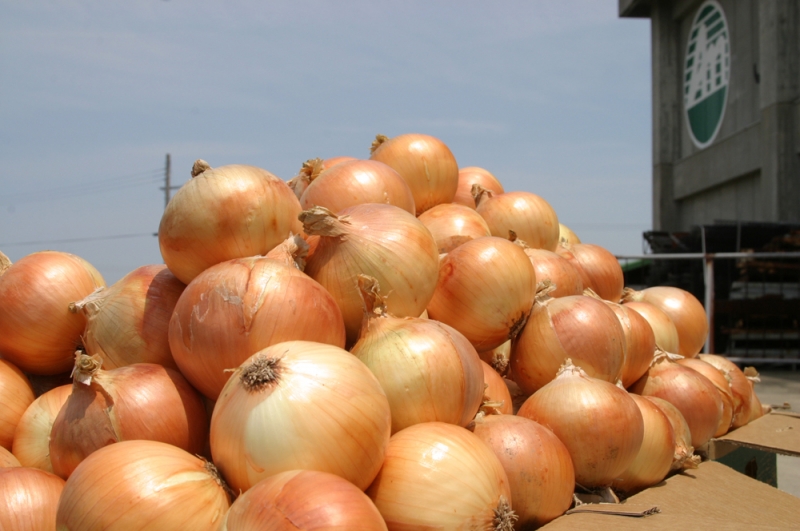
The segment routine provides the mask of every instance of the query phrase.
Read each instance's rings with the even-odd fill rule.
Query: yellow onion
[[[484,382],[480,359],[474,348],[464,336],[449,326],[433,320],[409,317],[397,318],[387,311],[385,301],[374,278],[362,275],[359,279],[359,287],[365,304],[364,321],[360,338],[350,352],[364,363],[375,376],[386,394],[391,410],[392,433],[422,422],[438,421],[467,426],[479,411],[484,393]]]
[[[642,416],[636,404],[626,391],[611,383],[590,377],[568,359],[556,378],[532,395],[519,410],[518,415],[535,421],[549,429],[561,440],[568,449],[574,465],[576,483],[587,488],[606,488],[632,464],[643,442],[644,428]]]
[[[568,227],[560,222],[559,225],[559,241],[570,244],[582,243],[578,236]]]
[[[1,277],[12,264],[11,260],[1,251],[0,252],[0,275]]]
[[[64,478],[68,478],[82,460],[102,447],[123,441],[137,439],[153,440],[168,443],[195,454],[203,450],[207,432],[207,417],[203,402],[198,394],[178,372],[156,364],[136,364],[106,371],[100,369],[100,361],[81,353],[76,358],[72,391],[53,423],[50,441],[50,458],[54,473]]]
[[[549,288],[545,287],[538,294],[530,316],[524,328],[512,343],[510,363],[511,377],[523,391],[530,394],[541,388],[554,379],[568,357],[590,376],[609,382],[617,382],[622,372],[626,354],[626,339],[621,325],[613,310],[602,301],[582,295],[553,298],[549,296]]]
[[[467,167],[459,169],[458,177],[458,185],[456,194],[452,201],[453,203],[463,205],[475,210],[476,208],[475,199],[472,194],[472,188],[475,183],[496,194],[503,194],[504,190],[503,186],[493,174],[487,170],[479,167]]]
[[[465,242],[478,238],[491,235],[490,231],[483,218],[474,210],[459,204],[448,203],[438,205],[421,214],[418,218],[430,231],[434,238],[441,254],[447,253]]]
[[[723,413],[717,430],[714,434],[714,437],[720,437],[729,431],[730,427],[733,422],[734,406],[733,394],[731,389],[730,382],[722,372],[708,363],[696,358],[686,358],[677,360],[678,364],[691,368],[695,370],[707,378],[718,389],[723,405]]]
[[[0,447],[0,468],[18,467],[22,466],[18,459],[8,450],[1,446]]]
[[[705,444],[717,431],[723,412],[723,403],[718,390],[707,378],[696,371],[672,361],[667,353],[662,351],[656,355],[648,372],[630,388],[631,392],[639,395],[659,397],[669,402],[679,410],[688,424],[692,438],[692,446],[697,448]]]
[[[641,490],[661,482],[671,470],[676,442],[675,432],[668,418],[656,405],[641,396],[630,394],[642,414],[644,426],[644,434],[641,447],[634,460],[612,484],[615,489],[628,493]]]
[[[403,178],[411,190],[418,215],[439,204],[452,202],[458,185],[458,165],[450,149],[438,138],[421,134],[404,134],[390,139],[382,135],[378,135],[372,145],[370,159],[384,163],[396,170]]]
[[[387,527],[376,507],[365,494],[351,483],[336,475],[324,472],[303,470],[293,470],[274,475],[259,482],[238,498],[231,506],[221,526],[219,531],[262,531],[267,528],[273,531],[340,531],[348,530],[371,531],[386,531]]]
[[[298,173],[286,183],[294,193],[299,201],[305,191],[311,183],[326,167],[323,160],[319,158],[310,159],[303,163]]]
[[[475,435],[490,447],[501,463],[508,477],[514,510],[518,518],[516,529],[527,529],[541,526],[561,515],[571,507],[575,485],[575,472],[570,455],[566,447],[550,430],[525,417],[510,415],[489,415],[477,420],[473,431]]]
[[[215,463],[233,489],[245,491],[260,480],[280,472],[297,469],[316,470],[339,475],[364,490],[374,478],[383,461],[390,435],[391,423],[389,403],[378,381],[365,365],[345,350],[334,346],[304,341],[292,341],[271,346],[251,356],[236,370],[217,400],[211,421],[211,451]]]
[[[560,241],[556,248],[555,253],[568,261],[575,269],[579,274],[584,289],[589,288],[593,282],[581,265],[575,254],[572,253],[571,249],[571,245],[566,242],[562,242]]]
[[[392,435],[382,468],[367,492],[384,518],[389,530],[434,529],[470,529],[512,531],[515,516],[511,508],[511,493],[507,476],[494,452],[470,431],[451,424],[435,422],[415,425]]]
[[[350,346],[358,339],[363,317],[363,309],[357,281],[359,273],[374,277],[386,295],[387,310],[398,317],[419,316],[425,309],[434,291],[439,264],[439,256],[434,239],[426,227],[412,215],[395,206],[382,204],[363,204],[348,208],[336,215],[319,206],[303,212],[301,216],[311,249],[307,260],[306,273],[327,289],[342,311],[347,335],[347,342]]]
[[[751,407],[751,397],[752,385],[741,369],[734,363],[723,356],[714,354],[698,354],[696,358],[711,365],[722,372],[728,380],[729,378],[733,404],[733,417],[731,427],[733,429],[746,425],[749,421],[752,414]]]
[[[483,373],[483,380],[485,388],[483,395],[483,402],[482,409],[486,409],[487,403],[494,413],[505,415],[513,415],[513,403],[512,398],[503,378],[490,365],[483,361],[481,361]]]
[[[646,320],[650,326],[654,334],[655,342],[656,346],[668,352],[676,352],[678,345],[678,335],[674,324],[667,314],[657,307],[651,304],[643,302],[630,301],[622,304],[628,308],[634,310]]]
[[[27,373],[52,375],[67,371],[72,367],[74,350],[82,343],[80,337],[86,325],[85,316],[70,313],[67,308],[70,302],[81,299],[105,284],[99,272],[91,265],[80,257],[68,253],[53,251],[42,251],[25,256],[10,267],[0,279],[0,355]]]
[[[509,365],[511,346],[511,340],[508,340],[499,346],[492,349],[479,352],[479,357],[499,374],[503,376],[507,374]]]
[[[590,288],[603,299],[614,302],[619,302],[623,292],[624,284],[624,276],[621,266],[615,256],[603,247],[597,245],[580,243],[574,244],[562,243],[560,248],[565,248],[570,251],[589,279],[589,283],[584,285],[584,288]]]
[[[524,191],[496,194],[483,188],[479,185],[473,185],[473,194],[477,206],[476,210],[485,220],[493,236],[506,237],[513,230],[527,245],[533,248],[555,251],[558,244],[559,227],[557,215],[549,203],[538,195]]]
[[[316,206],[322,206],[333,212],[338,212],[352,206],[365,203],[380,203],[394,205],[416,216],[414,198],[409,187],[401,176],[392,168],[381,162],[370,160],[353,160],[339,163],[335,167],[327,168],[312,180],[300,198],[301,209],[306,210]]]
[[[644,396],[645,399],[656,405],[659,409],[667,418],[672,426],[675,437],[675,445],[672,463],[671,470],[679,470],[697,468],[700,462],[700,457],[693,454],[694,448],[691,443],[691,433],[688,424],[680,411],[670,403],[663,399],[653,396]]]
[[[11,449],[15,431],[26,410],[34,400],[34,392],[28,379],[15,365],[0,358],[0,447]]]
[[[56,531],[56,509],[65,484],[64,480],[50,473],[38,469],[21,467],[0,468],[0,529],[6,530],[33,531]]]
[[[675,326],[678,336],[678,350],[671,351],[686,357],[695,357],[701,350],[708,336],[708,324],[705,309],[698,299],[689,292],[677,287],[665,286],[657,286],[638,291],[627,288],[623,294],[622,301],[632,301],[647,302],[657,307],[669,316]]]
[[[358,160],[357,158],[349,156],[336,156],[334,157],[327,158],[323,160],[323,167],[326,169],[330,168],[340,163],[349,161]]]
[[[749,398],[750,414],[748,423],[753,421],[771,411],[771,406],[763,406],[755,390],[755,383],[760,382],[760,376],[754,367],[746,367],[743,372],[747,378],[750,385],[750,394]]]
[[[101,289],[81,300],[70,304],[70,311],[83,313],[88,321],[83,336],[83,345],[89,355],[98,355],[103,361],[103,365],[107,370],[136,363],[157,363],[173,369],[178,369],[171,354],[168,338],[169,319],[180,295],[185,287],[164,265],[150,265],[137,268],[107,289]]]
[[[536,276],[530,261],[520,247],[504,239],[495,237],[483,237],[464,243],[443,257],[439,269],[439,275],[434,294],[427,308],[430,318],[448,324],[466,336],[478,351],[490,350],[515,337],[524,325],[534,301],[536,286]]]
[[[14,435],[12,450],[14,454],[19,460],[22,466],[36,468],[53,473],[50,457],[49,441],[53,424],[60,410],[73,390],[71,385],[64,385],[55,388],[41,395],[28,407],[20,420]]]
[[[114,444],[98,450],[81,463],[67,481],[58,504],[56,523],[58,531],[122,531],[146,529],[165,530],[217,531],[230,503],[228,492],[214,466],[210,463],[179,448],[158,441],[136,440]]]
[[[166,207],[161,220],[158,234],[162,257],[168,268],[178,279],[187,284],[208,267],[232,259],[265,254],[292,234],[298,234],[301,230],[297,217],[301,210],[297,198],[285,182],[265,170],[251,166],[230,165],[212,169],[204,161],[197,161],[192,171],[193,178],[181,187]]]
[[[538,283],[549,281],[555,289],[549,295],[554,298],[573,295],[582,295],[584,288],[581,273],[571,262],[555,253],[544,249],[535,249],[530,247],[523,241],[518,239],[515,231],[510,231],[510,240],[522,247],[533,265]]]
[[[343,347],[345,343],[345,331],[342,316],[336,302],[324,287],[296,267],[265,257],[247,257],[228,261],[212,266],[196,277],[186,288],[178,301],[169,324],[169,343],[175,360],[182,373],[205,396],[215,400],[231,374],[225,370],[238,367],[243,361],[256,352],[271,345],[290,340],[311,340]]]

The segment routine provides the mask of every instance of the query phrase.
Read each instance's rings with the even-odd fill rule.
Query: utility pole
[[[181,186],[171,186],[171,158],[169,153],[166,154],[165,173],[165,185],[159,189],[164,190],[165,194],[165,210],[169,202],[171,190],[179,189]]]

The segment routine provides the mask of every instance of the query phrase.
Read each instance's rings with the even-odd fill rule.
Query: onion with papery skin
[[[323,160],[319,158],[310,159],[303,163],[299,172],[291,179],[287,183],[290,189],[292,190],[299,201],[305,191],[311,183],[325,168]]]
[[[587,488],[607,488],[634,460],[641,446],[644,434],[644,428],[642,416],[636,404],[626,391],[611,383],[590,377],[568,359],[556,378],[531,396],[519,410],[518,415],[535,421],[553,431],[568,449],[574,465],[576,483]]]
[[[452,202],[458,186],[458,165],[450,149],[438,138],[421,134],[404,134],[390,139],[382,135],[378,135],[372,145],[370,159],[384,163],[396,170],[403,178],[411,190],[418,215],[439,204]]]
[[[761,381],[760,376],[754,367],[746,367],[743,372],[747,378],[750,385],[750,395],[749,400],[750,414],[748,423],[770,412],[772,408],[769,406],[763,406],[755,390],[755,384]]]
[[[634,310],[648,322],[654,334],[656,346],[668,352],[675,352],[678,347],[678,335],[674,324],[667,314],[654,305],[648,303],[631,301],[623,303],[624,307]]]
[[[573,295],[582,295],[584,288],[581,273],[571,262],[555,253],[544,249],[535,249],[530,247],[523,241],[518,239],[515,231],[510,231],[509,240],[521,246],[533,265],[538,283],[549,281],[555,288],[549,295],[554,298]]]
[[[630,388],[631,392],[645,396],[656,396],[669,402],[679,410],[688,424],[692,438],[692,446],[697,448],[705,444],[717,431],[723,412],[723,403],[718,390],[707,378],[696,371],[678,364],[670,359],[670,355],[662,351],[656,355],[648,372]]]
[[[347,156],[337,156],[329,158],[323,160],[323,167],[326,169],[330,168],[340,163],[349,161],[360,160],[355,157]]]
[[[589,276],[583,268],[575,255],[571,251],[571,245],[561,242],[560,241],[557,247],[555,253],[568,261],[573,266],[580,276],[582,283],[584,289],[589,288],[592,282]]]
[[[322,206],[335,213],[355,205],[367,203],[378,203],[394,205],[416,216],[414,198],[408,185],[405,181],[395,170],[383,163],[371,160],[354,160],[340,163],[331,168],[325,169],[315,178],[310,183],[300,198],[301,209],[307,210],[315,206]]]
[[[619,302],[624,286],[624,276],[621,266],[615,256],[603,247],[597,245],[580,243],[574,244],[562,243],[559,249],[565,249],[571,252],[575,259],[589,279],[589,283],[584,285],[584,288],[590,288],[603,299],[614,302]]]
[[[497,194],[483,188],[479,185],[473,185],[473,194],[477,205],[476,210],[485,220],[493,236],[506,238],[510,231],[514,231],[527,245],[533,248],[555,251],[558,244],[558,236],[559,232],[557,215],[549,203],[539,196],[529,192],[512,192]]]
[[[693,454],[694,449],[691,443],[691,433],[689,427],[680,411],[670,403],[660,398],[653,396],[644,396],[645,399],[656,405],[667,418],[672,426],[675,437],[675,445],[671,470],[680,470],[697,468],[701,461],[700,457]]]
[[[560,222],[559,225],[559,241],[570,244],[582,243],[578,236],[568,227]]]
[[[574,468],[567,448],[550,430],[527,418],[513,415],[489,415],[476,420],[473,433],[491,448],[500,461],[508,477],[515,512],[519,518],[515,526],[518,530],[541,526],[561,515],[569,509],[573,501],[573,492],[575,488],[575,477]]]
[[[107,289],[101,289],[81,300],[70,304],[70,311],[83,313],[87,320],[86,328],[82,336],[84,348],[88,354],[101,356],[106,370],[136,363],[157,363],[173,369],[178,369],[172,356],[168,340],[169,319],[180,295],[185,287],[164,265],[150,265],[137,268]]]
[[[83,461],[67,481],[58,504],[56,524],[59,531],[88,531],[171,530],[216,531],[230,504],[229,491],[212,464],[181,449],[161,442],[137,440],[123,442],[102,448]]]
[[[280,472],[297,469],[316,470],[335,473],[364,490],[374,478],[383,461],[390,435],[391,421],[389,403],[378,381],[365,365],[348,352],[334,346],[302,341],[293,341],[274,345],[251,356],[234,373],[217,400],[211,422],[211,450],[214,461],[233,489],[245,491],[260,480]]]
[[[219,531],[262,531],[266,529],[273,531],[386,531],[387,527],[377,508],[365,494],[351,483],[333,474],[317,471],[295,470],[277,474],[261,481],[240,496],[231,506],[223,521]]]
[[[50,473],[38,469],[21,467],[0,468],[0,529],[11,531],[56,531],[56,509],[65,484],[64,480]]]
[[[1,251],[0,252],[0,275],[1,277],[12,264],[11,260]]]
[[[366,365],[375,376],[386,394],[391,410],[392,434],[417,423],[438,421],[455,424],[464,427],[470,423],[480,408],[484,393],[484,382],[480,359],[474,348],[464,336],[449,326],[433,320],[409,317],[397,318],[388,312],[377,282],[374,278],[360,275],[359,285],[365,308],[361,337],[349,351]]]
[[[707,317],[704,307],[696,297],[689,292],[677,287],[663,286],[656,286],[637,291],[626,287],[622,297],[623,301],[649,302],[666,313],[675,325],[679,341],[678,350],[670,350],[685,357],[695,357],[701,350],[708,336],[708,326]]]
[[[177,278],[187,284],[204,270],[218,263],[233,259],[265,254],[292,234],[298,234],[302,231],[297,217],[301,210],[298,199],[286,183],[265,170],[251,166],[231,165],[212,169],[202,161],[197,161],[192,171],[193,178],[180,188],[164,210],[158,233],[160,249],[165,263]]]
[[[492,409],[494,413],[505,415],[513,415],[513,402],[508,388],[505,383],[504,379],[490,365],[483,361],[481,361],[483,373],[483,380],[485,387],[483,399],[482,410],[488,408]]]
[[[524,328],[512,343],[510,363],[511,377],[525,393],[533,393],[554,379],[565,361],[569,358],[590,376],[609,382],[616,382],[621,375],[625,360],[626,339],[621,325],[613,310],[602,301],[582,295],[557,298],[550,298],[548,287],[544,287],[537,295],[535,304]]]
[[[499,346],[489,350],[479,352],[479,357],[499,374],[503,376],[507,374],[509,366],[511,347],[511,340],[508,340]]]
[[[726,377],[730,379],[730,384],[733,401],[733,417],[731,429],[734,429],[746,425],[749,421],[752,411],[751,412],[750,400],[752,385],[741,369],[734,363],[723,356],[714,354],[698,354],[697,358],[711,365],[721,371]]]
[[[169,324],[169,341],[174,358],[184,376],[205,396],[215,400],[231,374],[225,370],[237,367],[255,352],[274,344],[291,340],[310,340],[345,347],[345,328],[341,313],[336,302],[323,286],[295,267],[280,262],[266,257],[249,257],[229,261],[213,266],[202,273],[186,288],[178,301]]]
[[[25,375],[13,364],[0,358],[0,447],[11,450],[15,431],[26,410],[34,400],[34,393],[30,383]]]
[[[483,218],[474,210],[462,205],[448,203],[438,205],[421,214],[418,218],[430,231],[436,241],[440,255],[447,253],[464,243],[477,238],[491,235],[490,231]]]
[[[327,289],[341,310],[347,333],[347,341],[350,346],[358,339],[363,317],[363,307],[358,288],[358,274],[375,277],[386,295],[387,310],[398,317],[418,316],[424,311],[435,289],[439,264],[439,256],[434,239],[426,227],[412,215],[395,206],[380,204],[364,204],[348,208],[336,215],[319,206],[303,212],[301,216],[311,249],[307,262],[306,273]]]
[[[389,530],[434,529],[474,529],[498,531],[512,531],[516,517],[511,508],[511,493],[507,476],[493,451],[471,432],[451,424],[435,422],[414,425],[392,436],[382,468],[367,492],[386,522]]]
[[[14,435],[12,450],[14,454],[19,460],[22,466],[37,468],[49,472],[53,472],[50,456],[49,442],[53,424],[59,412],[71,393],[72,385],[63,385],[55,388],[41,395],[28,407],[20,420]]]
[[[203,451],[207,433],[207,417],[201,397],[178,372],[155,364],[136,364],[107,371],[102,370],[97,359],[79,353],[76,357],[72,392],[54,421],[50,439],[50,457],[54,473],[66,479],[86,457],[105,446],[127,440],[142,439],[165,442],[195,454]]]
[[[0,355],[26,373],[51,375],[67,371],[71,368],[75,349],[81,344],[81,336],[86,324],[85,316],[72,314],[68,310],[69,303],[81,299],[105,284],[101,275],[94,267],[80,257],[68,253],[53,251],[44,251],[27,255],[12,265],[0,279]]]
[[[494,237],[484,237],[464,243],[443,257],[439,270],[439,276],[435,291],[428,306],[429,318],[446,323],[465,335],[478,351],[490,350],[515,337],[524,326],[534,301],[536,286],[535,270],[521,248],[505,239]]]
[[[457,192],[451,203],[463,205],[475,210],[476,208],[475,199],[472,194],[472,188],[475,183],[484,188],[496,194],[503,194],[505,191],[502,185],[496,177],[487,170],[479,167],[467,167],[459,169]]]
[[[728,432],[733,421],[734,407],[734,401],[729,379],[719,370],[708,363],[696,358],[686,358],[677,360],[678,364],[691,368],[695,370],[707,378],[718,389],[723,405],[723,413],[717,430],[714,434],[714,437],[719,437]]]
[[[0,468],[18,467],[22,466],[18,459],[8,450],[1,446],[0,447]]]

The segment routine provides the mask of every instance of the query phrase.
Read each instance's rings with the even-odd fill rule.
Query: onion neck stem
[[[192,179],[206,171],[211,169],[210,165],[205,161],[201,159],[197,159],[194,163],[191,172]]]
[[[11,260],[1,251],[0,252],[0,275],[1,277],[12,264]]]
[[[370,154],[374,154],[377,149],[382,145],[390,139],[386,135],[378,134],[372,144],[371,143]]]
[[[348,228],[350,224],[350,222],[347,216],[338,217],[332,212],[326,208],[320,206],[316,206],[300,213],[298,219],[304,224],[304,230],[307,235],[315,235],[331,237],[343,236],[349,232]]]
[[[100,359],[89,355],[82,351],[78,350],[76,353],[76,358],[74,367],[71,376],[73,379],[73,385],[80,383],[86,385],[90,385],[93,377],[95,377],[100,370],[102,363]]]

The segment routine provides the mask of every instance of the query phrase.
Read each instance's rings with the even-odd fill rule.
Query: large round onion
[[[466,206],[472,209],[476,209],[475,199],[472,194],[473,185],[477,184],[495,194],[503,194],[504,190],[503,186],[493,174],[487,170],[479,167],[467,167],[459,169],[458,177],[458,185],[456,194],[452,201],[454,203]]]
[[[41,395],[28,407],[20,420],[14,435],[12,450],[14,454],[19,460],[22,466],[37,468],[49,472],[53,472],[50,456],[49,440],[53,424],[59,412],[71,393],[72,385],[64,385],[55,388]]]
[[[418,219],[429,229],[437,244],[439,253],[447,253],[465,242],[478,238],[491,235],[490,231],[483,218],[474,210],[462,205],[448,203],[438,205],[421,214]]]
[[[559,227],[557,215],[549,203],[538,195],[528,192],[510,192],[496,195],[492,192],[475,185],[473,191],[477,205],[476,210],[485,220],[493,236],[506,237],[512,231],[529,246],[535,248],[555,251],[558,244]]]
[[[26,410],[34,400],[34,393],[30,383],[26,377],[18,368],[8,361],[0,359],[0,447],[11,450],[15,431]]]
[[[551,251],[543,249],[535,249],[528,246],[524,241],[516,239],[516,234],[512,231],[510,239],[522,247],[533,265],[538,283],[549,282],[554,288],[550,294],[551,297],[555,298],[573,295],[582,295],[584,288],[581,274],[575,266],[566,259]]]
[[[234,490],[246,490],[259,481],[277,473],[296,469],[317,470],[341,476],[364,490],[374,478],[383,461],[390,434],[391,422],[389,403],[378,381],[365,365],[348,352],[334,346],[303,341],[292,341],[271,346],[251,356],[236,370],[217,400],[211,421],[211,450],[214,461]]]
[[[679,338],[678,350],[671,351],[687,357],[695,357],[703,347],[708,336],[708,325],[706,313],[703,306],[694,295],[680,288],[667,286],[657,286],[638,291],[627,288],[623,295],[623,301],[632,301],[647,302],[657,307],[669,316],[675,326]]]
[[[187,379],[207,397],[215,400],[231,374],[225,370],[237,367],[252,354],[268,346],[288,340],[311,340],[343,347],[345,343],[344,323],[338,305],[324,287],[297,268],[266,257],[249,257],[224,262],[211,267],[196,277],[187,287],[179,299],[169,324],[169,343],[176,362]]]
[[[420,134],[405,134],[390,139],[378,134],[371,148],[371,159],[388,165],[398,172],[406,182],[411,190],[418,215],[439,204],[452,202],[458,185],[458,165],[450,149],[440,140],[431,136]]]
[[[510,415],[490,415],[476,421],[473,433],[491,448],[500,461],[508,477],[515,514],[519,517],[516,526],[517,530],[541,526],[563,514],[572,504],[575,485],[575,472],[569,452],[562,442],[548,429],[525,417]]]
[[[524,325],[534,301],[536,286],[536,276],[530,261],[520,247],[504,239],[495,237],[484,237],[463,244],[444,256],[441,262],[436,289],[428,306],[429,317],[451,326],[466,336],[478,351],[490,350],[515,337]]]
[[[100,361],[80,353],[76,359],[72,391],[53,423],[49,447],[53,472],[64,478],[68,478],[82,460],[100,448],[121,441],[139,439],[161,441],[181,448],[194,454],[202,453],[205,445],[207,430],[207,417],[204,405],[198,394],[178,372],[156,364],[136,364],[106,371],[100,369]]]
[[[38,469],[21,467],[0,468],[0,529],[4,530],[35,531],[55,531],[56,508],[65,485],[64,480],[50,473]]]
[[[212,169],[202,161],[197,161],[192,172],[193,178],[180,188],[163,212],[158,234],[162,257],[172,273],[186,285],[208,267],[227,260],[264,254],[294,233],[300,233],[301,227],[297,217],[301,210],[297,198],[285,182],[263,169],[242,165],[230,165]]]
[[[387,531],[386,524],[372,501],[360,490],[351,483],[333,474],[318,471],[294,470],[274,475],[259,482],[238,498],[231,506],[223,521],[219,531],[263,531],[266,527],[272,531]]]
[[[99,290],[83,299],[70,305],[70,311],[80,311],[86,316],[87,322],[83,338],[83,345],[88,354],[101,356],[106,370],[136,363],[155,363],[178,369],[171,354],[168,338],[169,319],[180,295],[185,287],[164,265],[147,265],[136,269],[108,288]]]
[[[648,303],[632,301],[623,303],[625,307],[634,310],[646,320],[654,333],[655,343],[658,347],[668,352],[676,352],[678,347],[678,335],[674,324],[667,314],[654,305]]]
[[[733,422],[734,408],[734,402],[733,395],[729,381],[721,371],[708,363],[696,358],[685,358],[677,360],[678,364],[691,368],[695,370],[707,378],[718,389],[723,405],[723,413],[717,430],[714,434],[714,437],[719,437],[728,432]]]
[[[119,531],[146,529],[170,530],[217,531],[230,503],[228,492],[212,464],[181,449],[161,442],[137,440],[114,444],[98,450],[81,463],[67,481],[57,506],[56,524],[59,531],[88,531],[92,530]]]
[[[86,325],[85,316],[70,313],[67,308],[71,302],[81,299],[105,284],[99,272],[82,258],[68,253],[53,251],[42,251],[25,256],[10,267],[0,279],[0,355],[13,363],[24,372],[36,374],[56,374],[67,371],[72,367],[75,348],[81,344],[81,336]]]
[[[532,395],[519,410],[518,415],[535,421],[552,430],[568,449],[575,468],[576,482],[586,488],[608,487],[634,460],[642,444],[644,433],[643,419],[638,407],[626,391],[611,383],[591,377],[568,360],[555,379]]]
[[[603,299],[614,302],[619,302],[623,292],[624,284],[624,276],[621,266],[615,256],[604,248],[597,245],[580,243],[574,244],[562,243],[559,249],[565,249],[571,252],[575,259],[589,279],[589,284],[583,286],[590,288]]]
[[[747,424],[751,416],[751,411],[750,400],[752,385],[741,369],[734,363],[723,356],[714,354],[698,354],[697,358],[711,365],[722,372],[725,377],[729,379],[733,402],[733,417],[731,429],[737,428]]]
[[[451,424],[435,422],[415,425],[392,435],[382,468],[367,492],[386,522],[389,530],[434,529],[472,529],[506,531],[513,529],[514,514],[511,510],[511,495],[508,478],[494,452],[471,432]]]
[[[613,310],[602,301],[584,295],[550,298],[546,288],[538,293],[530,316],[523,330],[512,343],[510,363],[511,377],[525,393],[533,393],[554,379],[560,368],[569,357],[590,376],[614,383],[621,375],[625,359],[626,339],[621,325]]]
[[[350,351],[368,367],[380,383],[387,396],[391,410],[392,434],[417,423],[438,421],[467,426],[478,412],[484,393],[484,382],[480,359],[474,348],[464,336],[451,327],[433,320],[410,317],[398,318],[388,313],[375,278],[360,276],[359,285],[365,305],[364,323],[359,340]]]
[[[380,204],[364,204],[348,208],[336,215],[321,207],[316,207],[301,214],[306,234],[310,235],[309,244],[312,249],[307,260],[306,273],[325,287],[330,293],[341,309],[347,334],[347,341],[350,346],[358,339],[363,317],[363,308],[357,282],[358,274],[364,274],[376,278],[387,297],[387,309],[397,317],[418,316],[423,312],[435,289],[439,262],[439,254],[434,240],[427,228],[415,217],[395,206]]]
[[[485,362],[481,360],[481,364],[483,371],[483,381],[485,386],[484,395],[484,401],[482,408],[490,407],[496,413],[504,415],[513,415],[513,401],[509,390],[503,378],[499,375],[495,369]]]
[[[675,445],[671,470],[680,470],[697,468],[701,461],[700,457],[693,454],[694,448],[691,443],[691,433],[688,424],[680,411],[670,403],[663,399],[653,396],[644,396],[645,399],[656,405],[659,409],[667,418],[672,426],[675,437]]]
[[[306,210],[316,206],[322,206],[335,213],[355,205],[367,203],[380,203],[394,205],[416,216],[414,198],[409,187],[404,180],[395,170],[383,163],[371,160],[354,160],[340,163],[324,171],[313,179],[300,198],[301,209]]]

